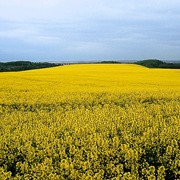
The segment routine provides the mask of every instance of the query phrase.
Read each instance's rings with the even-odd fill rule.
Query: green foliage
[[[117,61],[102,61],[98,63],[105,64],[121,64],[121,62]]]
[[[15,61],[13,62],[8,62],[4,63],[0,62],[0,72],[18,71],[28,70],[35,69],[45,68],[59,66],[63,64],[48,63],[46,62],[38,62],[22,61]]]
[[[155,59],[147,59],[149,60],[138,61],[134,63],[140,65],[151,68],[167,68],[176,69],[180,69],[180,63],[168,63]]]

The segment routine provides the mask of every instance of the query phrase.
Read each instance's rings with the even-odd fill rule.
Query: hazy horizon
[[[168,61],[180,61],[180,10],[180,1],[176,0],[169,1],[165,0],[153,0],[147,1],[139,0],[135,1],[129,0],[125,1],[119,0],[114,0],[110,1],[106,0],[82,0],[41,0],[37,1],[33,0],[13,0],[9,1],[0,1],[0,61],[30,60],[33,61],[85,61],[99,61],[108,60],[129,61],[149,59],[156,59]]]

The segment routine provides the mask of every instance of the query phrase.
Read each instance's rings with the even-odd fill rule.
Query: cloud
[[[7,18],[10,20],[22,20],[24,21],[29,20],[33,20],[37,19],[44,20],[50,19],[53,21],[77,21],[83,19],[93,18],[106,19],[137,18],[147,18],[151,19],[155,17],[157,18],[160,16],[166,16],[167,13],[172,14],[175,10],[178,14],[178,9],[180,5],[180,2],[176,0],[169,1],[165,0],[152,0],[150,1],[138,0],[135,2],[131,0],[126,1],[122,0],[111,0],[113,1],[106,0],[102,1],[102,0],[70,0],[26,0],[27,1],[21,0],[14,0],[8,1],[1,1],[1,5],[0,18]]]
[[[180,6],[180,1],[174,0],[169,1],[165,0],[153,0],[149,1],[139,0],[135,1],[131,0],[126,1],[120,0],[90,0],[35,0],[7,0],[0,3],[0,44],[1,58],[7,57],[10,54],[15,57],[29,57],[45,59],[53,57],[59,59],[76,59],[87,60],[91,58],[96,59],[102,58],[103,59],[128,59],[147,58],[151,55],[157,58],[162,58],[169,59],[173,58],[178,59],[180,54],[177,50],[180,44],[180,14],[179,10]]]

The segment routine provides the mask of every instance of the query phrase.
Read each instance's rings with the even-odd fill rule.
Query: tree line
[[[155,59],[147,59],[149,60],[138,61],[134,63],[140,65],[150,68],[165,68],[176,69],[180,69],[180,63],[169,63],[165,62]]]
[[[22,71],[27,70],[36,69],[45,68],[58,66],[62,66],[64,64],[56,63],[40,62],[23,61],[22,61],[16,61],[12,62],[0,62],[0,72],[18,71]]]

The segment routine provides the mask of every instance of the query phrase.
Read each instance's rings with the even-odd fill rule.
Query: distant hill
[[[17,71],[21,71],[35,69],[45,68],[59,66],[63,65],[64,64],[54,63],[42,62],[38,62],[22,61],[15,61],[13,62],[0,62],[0,72],[4,72]]]
[[[14,61],[10,62],[0,62],[0,72],[4,72],[19,71],[29,70],[33,69],[37,69],[53,67],[65,65],[70,64],[75,64],[73,63],[56,63],[40,62],[22,61]],[[179,62],[175,63],[176,62],[170,63],[166,62],[158,60],[159,59],[147,59],[149,60],[145,60],[134,62],[129,62],[111,61],[104,61],[98,62],[95,63],[101,64],[125,64],[123,63],[136,64],[141,65],[150,68],[165,68],[176,69],[180,69],[180,64]],[[96,62],[90,62],[90,63],[94,63]],[[80,63],[75,63],[78,64],[82,64]],[[89,61],[88,63],[89,65]]]
[[[149,60],[138,61],[134,63],[140,65],[150,68],[167,68],[176,69],[180,69],[180,63],[169,63],[165,62],[155,59],[147,59]]]
[[[116,61],[101,61],[97,63],[106,64],[120,64],[122,62]]]

